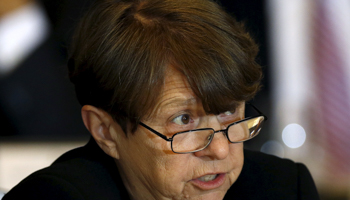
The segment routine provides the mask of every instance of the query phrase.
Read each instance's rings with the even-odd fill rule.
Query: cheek
[[[229,145],[229,150],[230,152],[228,157],[230,158],[228,159],[235,160],[236,163],[239,164],[243,165],[244,156],[243,153],[243,143],[232,143],[230,144]]]
[[[158,190],[166,196],[171,196],[181,192],[186,182],[192,177],[192,173],[191,169],[194,167],[191,161],[191,154],[176,154],[171,151],[170,143],[165,141],[160,138],[154,138],[150,135],[152,138],[147,137],[139,138],[129,138],[129,141],[134,141],[128,143],[128,148],[133,150],[128,152],[129,159],[129,163],[133,165],[134,171],[138,171],[138,175],[142,177],[144,183]]]
[[[237,179],[240,174],[243,167],[244,161],[243,147],[243,143],[238,143],[236,144],[230,144],[230,147],[229,162],[232,167],[232,171],[229,175],[230,183],[233,184]]]
[[[186,185],[187,182],[192,179],[194,164],[190,154],[181,154],[183,155],[175,154],[172,155],[168,155],[160,156],[154,161],[158,164],[154,167],[156,167],[155,176],[156,177],[154,180],[158,186],[164,193],[165,196],[172,196],[180,194]]]

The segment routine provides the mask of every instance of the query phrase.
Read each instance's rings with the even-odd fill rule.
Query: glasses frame
[[[174,153],[182,154],[191,153],[197,152],[203,150],[209,146],[214,137],[215,133],[222,132],[223,132],[230,143],[241,143],[249,140],[253,138],[258,135],[258,134],[245,140],[235,142],[231,142],[228,136],[228,129],[232,126],[242,122],[247,121],[251,119],[259,117],[263,117],[265,119],[262,121],[266,121],[268,118],[257,108],[253,105],[249,103],[245,104],[248,105],[252,107],[256,112],[257,110],[258,115],[251,116],[235,122],[230,124],[224,129],[215,131],[213,128],[204,128],[196,129],[185,131],[175,133],[172,137],[168,137],[157,131],[145,124],[141,122],[139,122],[139,124],[150,131],[163,139],[168,142],[171,142],[171,148]],[[191,151],[187,152],[177,152],[173,150],[173,146],[172,142],[174,137],[179,134],[188,133],[196,131],[202,131],[204,130],[212,130],[213,132],[212,136],[210,140],[206,146],[198,150]]]

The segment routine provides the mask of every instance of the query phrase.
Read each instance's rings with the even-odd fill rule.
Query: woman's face
[[[226,192],[239,176],[243,165],[243,143],[236,144],[230,143],[222,133],[217,133],[208,147],[201,151],[193,153],[183,154],[177,154],[172,152],[170,142],[169,143],[140,125],[135,133],[128,133],[126,137],[117,123],[113,125],[115,133],[111,135],[117,146],[116,147],[119,153],[119,157],[116,162],[124,183],[132,199],[222,199]],[[156,105],[156,107],[150,118],[144,120],[142,122],[170,138],[173,133],[198,128],[212,128],[219,131],[225,127],[224,121],[231,120],[239,120],[244,118],[244,102],[237,109],[218,115],[206,115],[200,102],[193,93],[184,77],[174,69],[168,68],[165,84],[159,101]]]

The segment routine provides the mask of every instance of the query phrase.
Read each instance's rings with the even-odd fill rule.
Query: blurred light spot
[[[271,140],[272,141],[267,141],[261,148],[261,152],[266,153],[268,154],[277,156],[283,158],[284,156],[284,149],[281,143],[280,142]]]
[[[290,147],[291,148],[298,148],[303,145],[306,139],[306,134],[304,128],[298,124],[288,124],[284,129],[282,133],[282,139],[286,146]]]

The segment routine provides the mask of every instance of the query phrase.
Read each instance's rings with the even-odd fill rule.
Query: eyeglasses
[[[197,152],[202,150],[209,146],[214,137],[215,133],[223,132],[227,139],[232,143],[240,143],[251,139],[258,135],[262,127],[263,122],[267,120],[266,116],[254,106],[251,104],[246,104],[251,106],[254,110],[258,112],[258,115],[246,118],[242,120],[237,121],[228,125],[226,129],[216,131],[211,128],[203,128],[186,131],[175,133],[172,137],[168,138],[164,135],[153,129],[140,121],[140,125],[141,125],[155,134],[167,141],[171,143],[171,148],[174,153],[178,153],[182,154],[187,153]]]

